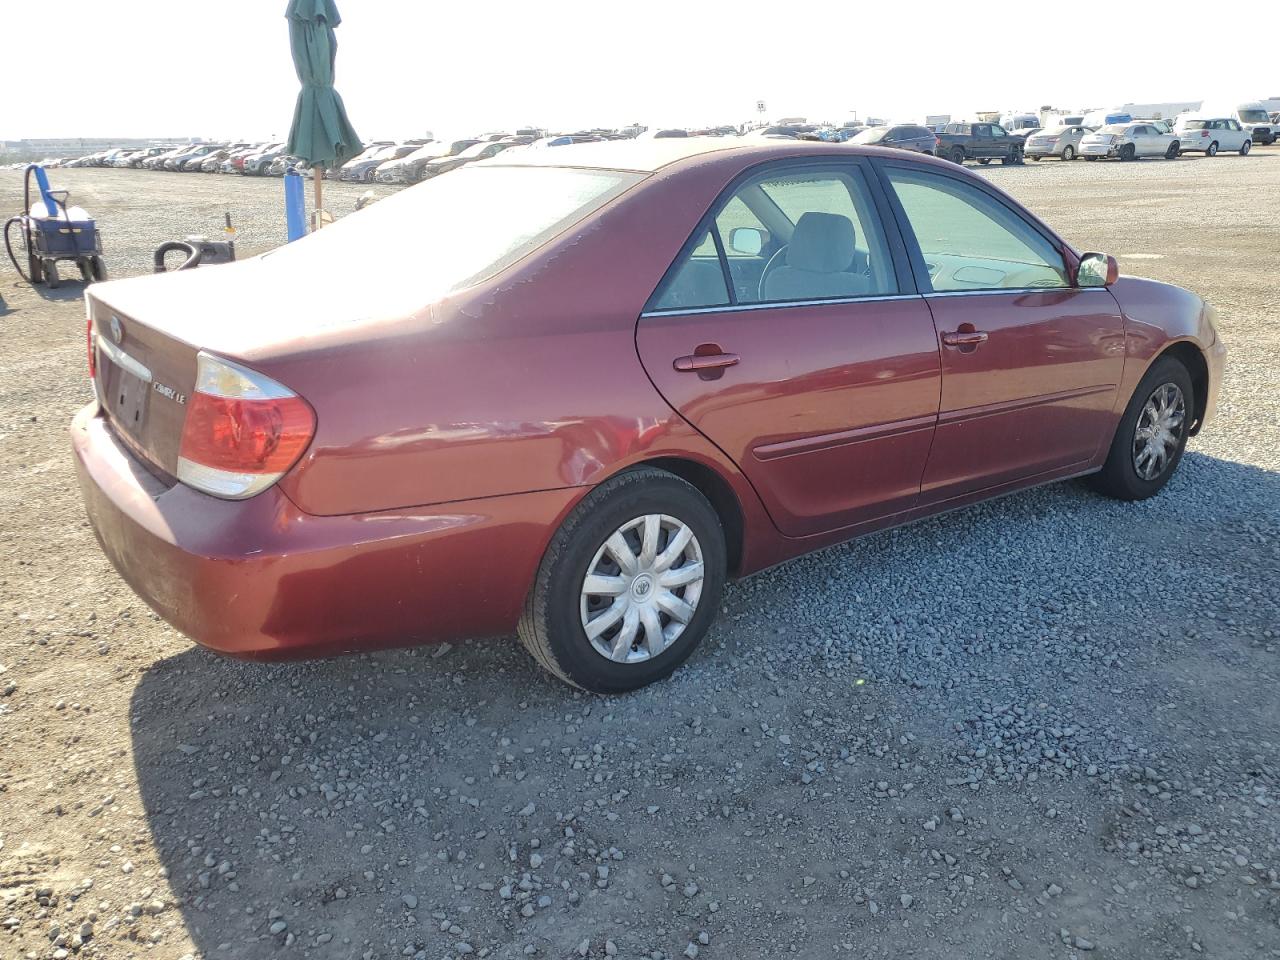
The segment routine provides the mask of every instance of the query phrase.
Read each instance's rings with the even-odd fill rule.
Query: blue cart
[[[57,265],[59,261],[75,261],[85,284],[106,279],[106,269],[95,221],[81,208],[68,205],[69,192],[51,190],[44,169],[32,163],[25,170],[23,213],[7,220],[4,231],[6,251],[21,277],[33,284],[43,283],[55,289],[60,283]],[[10,233],[16,226],[22,250],[15,252]],[[32,180],[37,186],[38,199],[32,201]],[[26,260],[26,271],[22,267],[21,259]]]

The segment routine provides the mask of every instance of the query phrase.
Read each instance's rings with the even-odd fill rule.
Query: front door
[[[637,349],[647,372],[667,401],[736,463],[756,489],[779,530],[798,538],[899,513],[915,505],[937,415],[940,367],[934,324],[924,299],[909,290],[910,274],[896,237],[891,241],[859,160],[776,164],[727,193],[669,272],[637,324]]]
[[[1012,482],[1085,468],[1106,440],[1124,360],[1124,332],[1119,308],[1108,289],[1073,287],[1062,252],[1050,238],[1000,198],[964,178],[887,164],[882,167],[900,210],[908,245],[917,261],[917,284],[931,288],[926,297],[940,338],[942,387],[938,426],[922,483],[921,504],[935,503]]]

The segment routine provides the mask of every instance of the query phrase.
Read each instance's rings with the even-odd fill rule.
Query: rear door
[[[938,426],[922,484],[921,504],[936,503],[1021,480],[1084,469],[1105,440],[1124,360],[1124,335],[1119,308],[1107,288],[1073,288],[1063,254],[1057,243],[998,195],[969,178],[928,168],[876,161],[887,182],[915,268],[917,284],[925,294],[940,336],[942,387]]]
[[[915,291],[904,248],[862,159],[775,163],[728,188],[674,264],[637,323],[637,352],[656,387],[674,408],[740,466],[782,533],[797,538],[908,511],[916,502],[937,414],[941,374],[936,335],[929,308]]]

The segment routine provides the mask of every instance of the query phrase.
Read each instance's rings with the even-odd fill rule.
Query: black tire
[[[1208,157],[1216,156],[1219,150],[1219,145],[1217,141],[1212,141],[1209,145],[1205,152]]]
[[[1119,151],[1119,159],[1123,161],[1130,161],[1136,158],[1136,147],[1132,144],[1124,144]]]
[[[1084,156],[1084,158],[1087,162],[1091,162],[1096,161],[1099,157],[1088,155]]]
[[[567,683],[595,693],[610,694],[634,690],[667,677],[690,656],[716,617],[727,568],[725,537],[718,515],[698,490],[675,475],[651,467],[626,471],[598,486],[570,513],[551,541],[543,557],[517,629],[521,641],[541,666]],[[688,624],[680,635],[653,658],[631,663],[620,663],[607,658],[593,647],[581,623],[582,582],[598,551],[609,537],[631,520],[653,513],[670,515],[689,527],[701,548],[704,573],[701,593]]]
[[[103,282],[107,280],[107,272],[104,259],[99,255],[94,255],[90,260],[90,264],[92,276],[94,282]]]
[[[1041,155],[1032,155],[1031,159],[1036,162],[1038,162],[1042,159]]]
[[[1173,357],[1162,357],[1153,364],[1136,388],[1120,421],[1105,463],[1101,471],[1090,478],[1091,486],[1100,493],[1118,499],[1130,501],[1146,499],[1159,492],[1176,470],[1184,452],[1195,406],[1195,400],[1191,378],[1185,366]],[[1176,448],[1159,473],[1150,479],[1140,476],[1135,465],[1134,449],[1139,420],[1149,399],[1167,384],[1175,385],[1182,392],[1184,411]]]
[[[1164,157],[1169,160],[1176,159],[1180,156],[1180,142],[1175,140],[1170,144],[1165,153]]]
[[[84,285],[89,285],[93,280],[91,262],[89,258],[82,257],[77,259],[76,263],[81,275]]]
[[[963,165],[965,158],[965,152],[963,148],[958,146],[952,148],[948,153],[948,158],[954,163],[961,165]]]
[[[1245,140],[1240,148],[1239,153],[1240,156],[1245,156],[1249,154],[1252,144],[1251,140]]]
[[[1075,147],[1069,144],[1063,149],[1061,156],[1062,161],[1073,161],[1076,157]]]
[[[977,162],[981,165],[988,165],[990,162],[990,158],[980,158]]]
[[[1018,165],[1023,163],[1023,157],[1021,149],[1015,147],[1011,149],[1009,155],[1001,159],[1003,165]]]
[[[42,270],[45,284],[51,289],[59,288],[60,280],[55,260],[49,259],[45,259],[42,263]]]

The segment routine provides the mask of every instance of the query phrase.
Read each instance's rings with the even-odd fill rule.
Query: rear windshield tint
[[[353,283],[367,283],[370,261],[381,250],[394,248],[398,257],[414,263],[423,283],[418,289],[423,303],[487,279],[519,260],[642,179],[642,174],[606,170],[542,167],[469,166],[436,177],[394,195],[267,255],[273,258],[304,257],[312,270],[329,281],[348,276]]]

